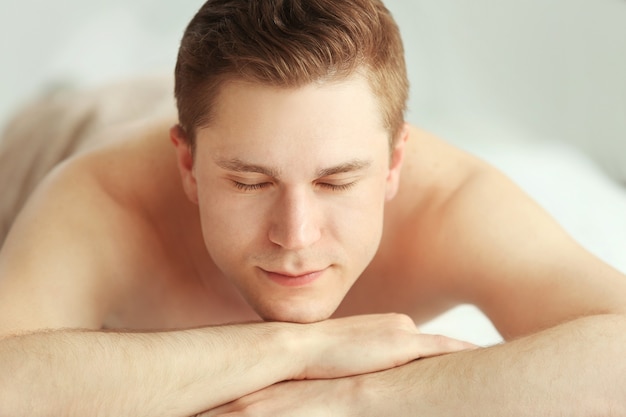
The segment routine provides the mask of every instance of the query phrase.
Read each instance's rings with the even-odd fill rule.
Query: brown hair
[[[210,110],[223,82],[232,78],[283,87],[299,87],[310,83],[344,79],[362,69],[374,93],[379,99],[384,123],[390,134],[390,141],[394,140],[402,127],[408,94],[408,86],[403,47],[398,28],[391,15],[380,0],[207,0],[189,24],[182,39],[175,71],[175,90],[180,124],[193,148],[196,129],[209,124],[212,116]]]

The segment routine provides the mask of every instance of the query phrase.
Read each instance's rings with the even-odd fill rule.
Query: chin
[[[331,317],[334,312],[335,308],[331,308],[327,306],[312,308],[306,308],[271,308],[257,309],[257,312],[264,321],[271,322],[287,322],[304,324],[313,323],[325,320]]]

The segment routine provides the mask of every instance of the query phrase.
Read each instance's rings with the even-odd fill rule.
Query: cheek
[[[337,239],[347,243],[360,252],[367,256],[377,247],[381,237],[385,202],[385,198],[384,185],[376,184],[378,185],[370,188],[365,192],[360,193],[357,198],[350,199],[349,203],[333,207],[328,213],[333,222],[331,227],[340,235]]]
[[[258,241],[263,228],[262,215],[262,207],[249,201],[244,204],[240,201],[236,204],[223,196],[214,194],[208,198],[201,199],[199,204],[202,228],[205,243],[210,254],[215,257],[237,257],[245,252],[245,248]]]

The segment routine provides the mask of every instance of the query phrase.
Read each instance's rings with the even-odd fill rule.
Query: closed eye
[[[316,184],[320,187],[332,191],[346,191],[350,189],[356,185],[356,181],[352,182],[343,184],[336,184],[320,182]]]
[[[267,182],[251,184],[243,183],[236,181],[233,180],[232,182],[237,189],[244,191],[255,191],[263,189],[268,187],[272,184],[268,182]]]

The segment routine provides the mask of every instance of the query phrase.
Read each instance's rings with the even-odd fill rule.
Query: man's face
[[[390,165],[389,135],[383,125],[377,102],[364,78],[356,76],[345,81],[288,89],[241,82],[226,83],[218,98],[213,120],[209,127],[198,130],[194,165],[190,175],[193,190],[192,197],[199,205],[203,235],[209,253],[217,266],[234,284],[259,315],[266,320],[309,322],[326,319],[334,312],[350,288],[374,256],[381,238],[384,202],[395,193],[399,163]]]

